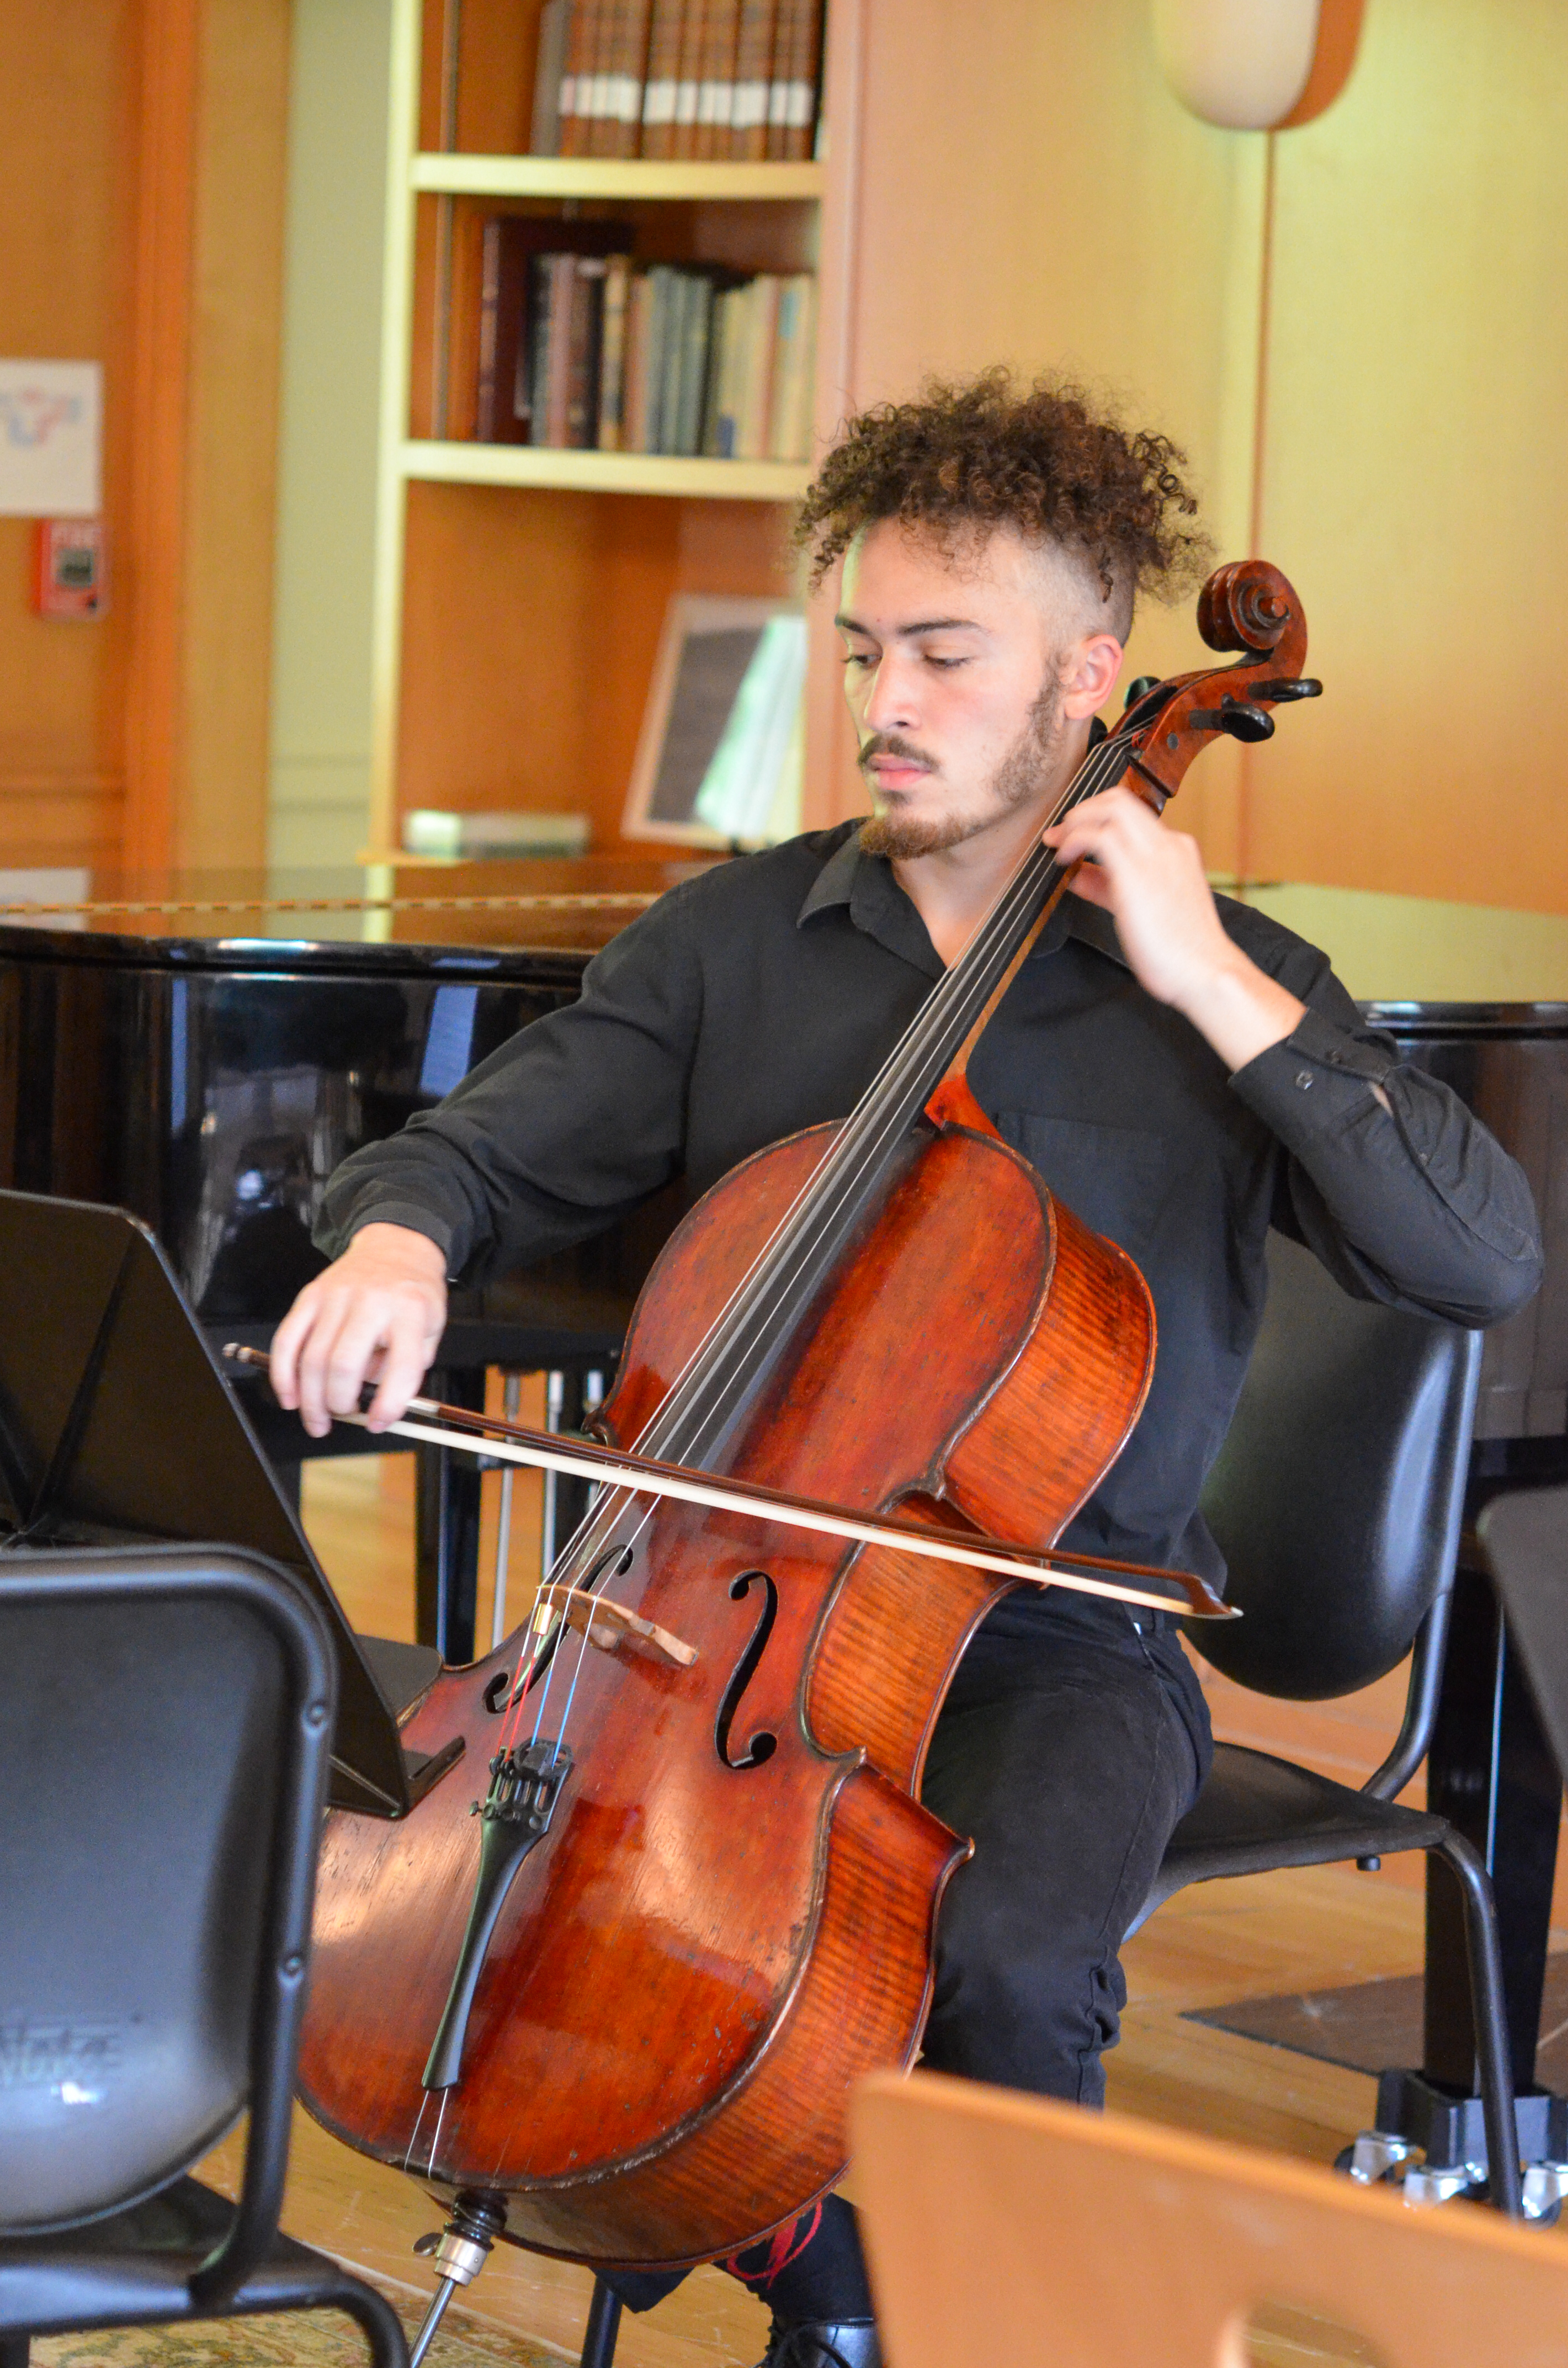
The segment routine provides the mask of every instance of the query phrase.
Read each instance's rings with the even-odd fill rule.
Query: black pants
[[[963,1659],[932,1739],[921,1797],[940,1818],[975,1842],[974,1855],[952,1878],[938,1920],[934,2001],[923,2044],[928,2067],[1090,2105],[1104,2101],[1103,2050],[1116,2044],[1126,1994],[1119,1947],[1145,1898],[1173,1827],[1195,1798],[1210,1754],[1207,1712],[1195,1675],[1165,1616],[1060,1595],[1008,1600],[986,1622]]]
[[[933,2005],[923,2043],[926,2066],[1094,2107],[1104,2100],[1103,2050],[1116,2044],[1126,1995],[1119,1948],[1145,1899],[1172,1829],[1195,1798],[1211,1754],[1207,1712],[1195,1675],[1165,1616],[1057,1592],[1007,1599],[988,1619],[966,1653],[933,1736],[921,1797],[940,1818],[976,1843],[973,1857],[952,1877],[939,1915]],[[860,2317],[869,2307],[851,2213],[831,2203],[790,2240],[756,2247],[730,2265],[787,2320]],[[633,2307],[649,2307],[679,2279],[617,2276],[613,2283]]]

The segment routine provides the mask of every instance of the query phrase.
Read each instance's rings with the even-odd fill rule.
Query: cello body
[[[674,2265],[733,2250],[798,2212],[843,2171],[845,2098],[864,2071],[913,2060],[928,2001],[936,1909],[969,1845],[918,1804],[925,1746],[964,1645],[1010,1580],[664,1500],[651,1509],[612,1595],[697,1650],[679,1668],[637,1647],[571,1652],[570,1774],[551,1827],[508,1891],[475,1993],[460,2082],[426,2096],[421,2075],[462,1939],[480,1843],[470,1803],[490,1754],[519,1637],[470,1668],[443,1673],[404,1729],[422,1752],[464,1738],[465,1761],[397,1825],[339,1811],[326,1824],[301,2076],[307,2106],[340,2137],[444,2189],[503,2191],[508,2237],[596,2264]],[[1141,1408],[1153,1360],[1153,1306],[1132,1262],[1055,1202],[1032,1167],[993,1136],[949,1124],[918,1143],[790,1342],[725,1460],[749,1477],[856,1509],[903,1507],[1047,1547],[1115,1458]],[[712,1189],[667,1245],[640,1299],[605,1424],[631,1445],[834,1140],[823,1127],[760,1152]],[[562,1668],[544,1721],[556,1732],[570,1679]]]

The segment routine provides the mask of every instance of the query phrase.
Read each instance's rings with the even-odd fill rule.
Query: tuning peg
[[[1186,717],[1187,727],[1199,731],[1221,731],[1243,742],[1255,743],[1272,737],[1275,728],[1273,720],[1263,708],[1249,701],[1239,700],[1226,693],[1219,709],[1193,711]]]
[[[1323,683],[1315,678],[1299,677],[1272,679],[1254,685],[1254,698],[1278,703],[1318,697],[1323,693]]]

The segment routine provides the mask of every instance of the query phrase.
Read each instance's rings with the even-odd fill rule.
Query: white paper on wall
[[[0,359],[0,515],[40,518],[97,516],[101,507],[102,367],[97,362]]]

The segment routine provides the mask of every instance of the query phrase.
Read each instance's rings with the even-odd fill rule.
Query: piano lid
[[[258,969],[286,960],[290,968],[405,976],[425,973],[505,977],[525,967],[537,977],[540,957],[562,956],[562,977],[575,977],[584,962],[678,882],[707,867],[703,862],[593,856],[583,858],[443,862],[436,860],[329,870],[130,874],[99,870],[80,874],[81,892],[62,895],[60,874],[41,875],[39,893],[0,898],[0,951],[18,959],[193,969]]]

